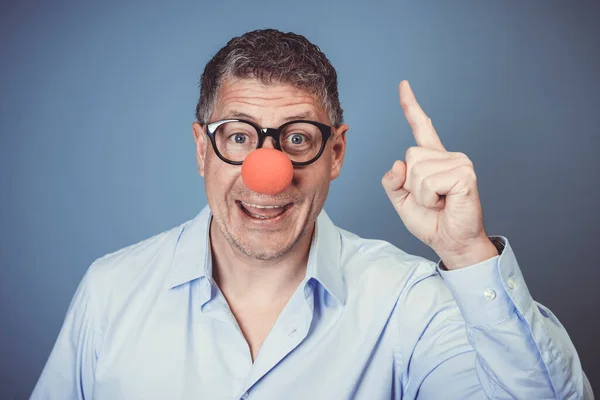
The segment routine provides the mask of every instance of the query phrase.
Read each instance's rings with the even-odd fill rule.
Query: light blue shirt
[[[444,271],[427,259],[405,253],[387,242],[363,239],[334,225],[323,210],[318,218],[305,277],[280,314],[253,364],[248,346],[220,290],[212,278],[209,233],[211,214],[208,206],[193,219],[180,226],[96,260],[85,274],[69,307],[63,327],[31,398],[36,399],[366,399],[582,399],[585,388],[580,361],[570,338],[556,317],[545,307],[532,300],[507,238],[499,237],[505,245],[502,255],[456,271]]]

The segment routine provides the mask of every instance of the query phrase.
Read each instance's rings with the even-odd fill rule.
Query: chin
[[[250,258],[265,261],[273,260],[281,258],[293,248],[300,238],[298,238],[292,243],[287,245],[271,246],[269,248],[265,248],[263,244],[259,243],[245,243],[241,240],[237,240],[231,236],[229,236],[228,241],[230,244],[243,254]]]
[[[275,260],[283,257],[299,243],[309,230],[306,226],[298,232],[293,229],[293,225],[282,231],[273,231],[269,229],[263,230],[255,227],[249,228],[242,224],[235,226],[239,229],[229,230],[229,226],[220,226],[220,230],[227,241],[231,246],[249,258],[259,260],[266,261]]]

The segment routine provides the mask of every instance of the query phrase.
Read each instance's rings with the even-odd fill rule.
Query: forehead
[[[298,119],[307,119],[319,121],[325,123],[330,123],[325,110],[317,96],[288,84],[280,83],[265,84],[255,79],[225,79],[220,86],[217,95],[217,99],[211,120],[239,117],[240,113],[265,127],[288,120],[292,117],[303,117]]]

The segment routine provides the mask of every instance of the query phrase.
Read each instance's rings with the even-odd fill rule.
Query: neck
[[[314,227],[307,232],[293,248],[280,258],[269,260],[260,260],[249,257],[229,243],[211,220],[210,234],[213,266],[213,278],[228,301],[259,303],[267,305],[290,297],[305,276]]]

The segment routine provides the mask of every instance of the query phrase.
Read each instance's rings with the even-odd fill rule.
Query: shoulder
[[[86,283],[94,292],[96,297],[107,299],[109,295],[113,297],[124,297],[135,288],[139,288],[140,284],[163,280],[170,270],[174,253],[181,234],[189,221],[180,225],[128,246],[107,254],[97,259],[91,264],[86,273],[84,279]]]
[[[426,330],[437,331],[438,327],[453,326],[464,326],[456,303],[436,267],[436,263],[426,258],[408,253],[388,242],[380,240],[365,239],[344,230],[339,229],[342,246],[340,267],[346,288],[347,298],[346,306],[353,310],[359,310],[361,315],[367,314],[372,316],[369,323],[371,327],[377,326],[374,321],[394,332],[401,332],[401,338],[394,346],[401,346],[403,352],[410,351],[410,347],[415,345]]]
[[[436,263],[424,257],[407,253],[390,243],[380,240],[365,239],[340,228],[342,247],[342,272],[348,286],[348,293],[359,292],[360,296],[378,300],[382,304],[386,303],[393,307],[394,313],[401,316],[402,323],[410,325],[425,325],[435,315],[441,312],[447,316],[457,311],[456,303],[436,267]]]

